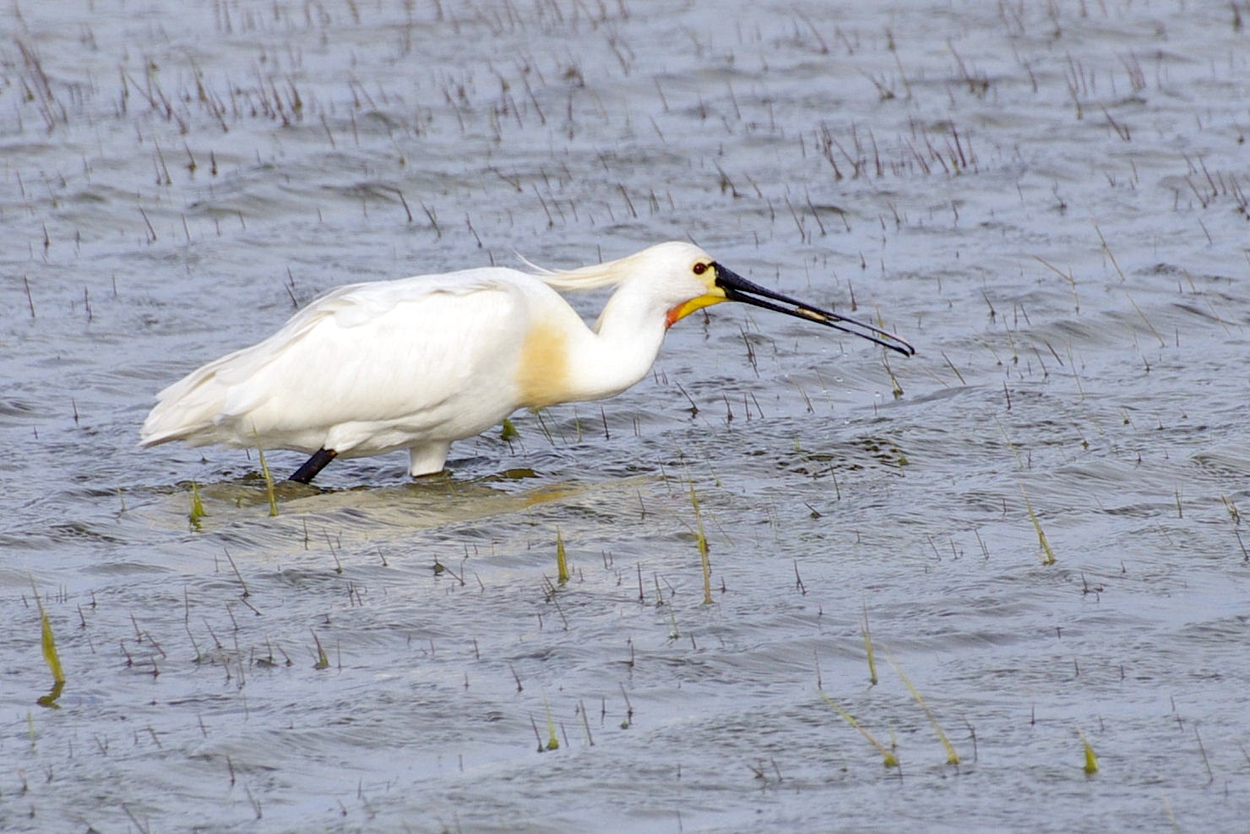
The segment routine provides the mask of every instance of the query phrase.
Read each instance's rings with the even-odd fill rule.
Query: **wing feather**
[[[399,422],[412,432],[428,431],[449,418],[483,422],[499,411],[505,416],[513,408],[505,374],[524,334],[535,287],[551,292],[534,279],[512,270],[486,269],[341,287],[314,301],[268,339],[208,364],[161,392],[141,434],[145,446],[181,438],[195,444],[262,445],[298,448],[315,443],[336,425]]]

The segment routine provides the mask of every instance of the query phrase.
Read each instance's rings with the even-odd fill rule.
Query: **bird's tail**
[[[140,431],[140,446],[148,447],[176,440],[188,440],[194,443],[195,436],[211,430],[214,424],[212,419],[213,409],[211,404],[199,398],[189,398],[172,389],[180,387],[180,383],[161,393],[157,404],[147,416]]]
[[[203,445],[219,441],[215,436],[218,427],[218,419],[225,409],[228,387],[218,377],[219,366],[227,357],[205,366],[159,392],[156,405],[146,418],[140,432],[140,445],[147,447],[182,439],[192,445]]]

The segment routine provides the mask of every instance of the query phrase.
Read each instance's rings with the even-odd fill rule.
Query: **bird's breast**
[[[517,371],[517,383],[522,405],[532,408],[542,408],[569,400],[572,387],[570,376],[569,336],[563,329],[549,322],[538,322],[529,328],[522,342]]]

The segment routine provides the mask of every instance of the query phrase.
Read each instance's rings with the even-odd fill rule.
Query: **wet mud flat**
[[[0,588],[1,826],[6,830],[840,830],[1235,830],[1250,808],[1247,703],[1247,382],[1250,8],[1173,3],[891,4],[471,3],[46,4],[5,10],[0,52],[0,293]],[[910,361],[761,311],[717,308],[673,328],[651,379],[612,401],[514,415],[515,437],[495,432],[453,446],[450,475],[409,483],[403,456],[335,462],[313,488],[278,486],[273,516],[256,456],[214,449],[135,448],[154,392],[206,361],[263,338],[320,292],[340,284],[495,263],[577,266],[668,239],[692,239],[749,279],[895,330],[920,348]],[[41,606],[66,682],[57,691],[42,649]],[[267,464],[284,474],[301,456],[272,451]],[[602,293],[572,300],[591,319]]]

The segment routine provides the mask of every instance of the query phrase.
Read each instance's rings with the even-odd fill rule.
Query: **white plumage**
[[[530,274],[506,268],[486,268],[340,287],[316,299],[270,338],[209,363],[162,391],[140,432],[145,447],[180,439],[190,444],[292,449],[319,455],[296,474],[305,482],[335,456],[355,457],[408,449],[412,476],[441,471],[452,441],[484,432],[519,408],[609,397],[626,389],[648,374],[668,326],[693,311],[725,300],[739,300],[838,327],[910,355],[911,345],[877,329],[797,302],[742,280],[692,244],[673,242],[654,246],[627,258],[570,271]],[[617,285],[592,331],[552,286],[573,289]],[[790,305],[782,308],[754,297],[762,295]]]

